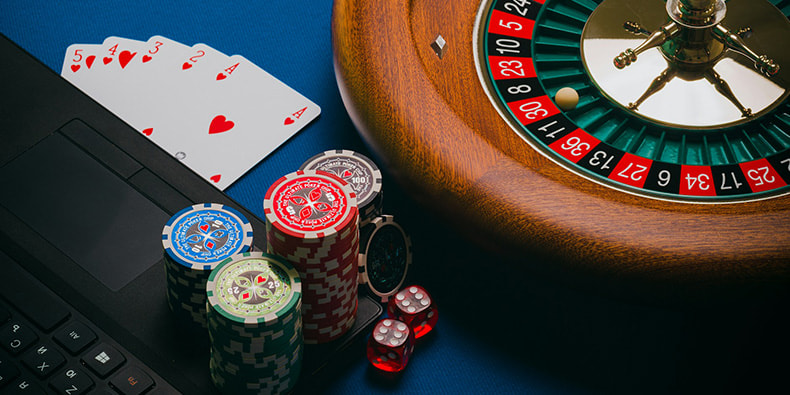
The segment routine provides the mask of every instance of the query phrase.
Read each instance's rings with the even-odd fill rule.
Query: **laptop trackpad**
[[[170,216],[116,175],[72,143],[61,134],[55,133],[0,169],[0,203],[12,212],[111,290],[118,291],[162,258],[161,230]]]

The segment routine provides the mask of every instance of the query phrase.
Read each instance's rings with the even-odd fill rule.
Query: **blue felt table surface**
[[[368,365],[361,350],[352,350],[350,359],[312,386],[328,393],[581,393],[603,391],[642,392],[665,388],[684,388],[684,381],[698,374],[695,369],[714,364],[706,376],[716,388],[725,388],[734,380],[740,383],[738,366],[728,360],[751,356],[752,343],[731,345],[728,335],[706,330],[714,327],[741,328],[742,320],[714,313],[702,323],[695,312],[650,307],[586,293],[509,270],[493,255],[469,246],[438,218],[412,202],[407,192],[385,177],[385,211],[402,218],[404,227],[412,233],[415,256],[410,281],[425,285],[439,305],[440,317],[435,333],[420,343],[406,371],[395,377],[383,377]],[[188,45],[202,42],[228,55],[241,54],[322,107],[320,118],[296,135],[225,191],[234,199],[262,218],[262,199],[267,188],[275,179],[298,168],[304,160],[327,149],[344,148],[369,153],[351,122],[341,100],[333,72],[330,23],[332,0],[210,1],[122,1],[116,0],[82,1],[0,0],[0,31],[59,73],[67,46],[76,43],[101,43],[108,35],[143,40],[158,34]]]
[[[146,41],[152,35],[161,35],[188,45],[204,43],[228,55],[241,54],[317,104],[323,109],[320,118],[299,133],[226,190],[227,194],[263,219],[262,199],[268,186],[279,177],[298,168],[302,162],[316,153],[335,148],[344,148],[368,153],[349,118],[340,98],[333,71],[330,24],[332,0],[293,1],[279,0],[262,2],[246,1],[71,1],[1,0],[0,5],[0,31],[56,71],[60,71],[66,48],[73,43],[101,43],[108,35]],[[496,352],[464,331],[460,322],[454,325],[449,321],[440,323],[440,333],[414,357],[407,371],[396,380],[382,379],[371,372],[362,354],[336,375],[323,390],[333,393],[447,392],[455,394],[457,387],[472,392],[516,392],[565,388],[562,384],[509,363],[496,361]]]

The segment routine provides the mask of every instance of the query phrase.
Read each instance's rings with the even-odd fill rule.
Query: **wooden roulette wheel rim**
[[[507,257],[508,263],[587,282],[601,288],[637,291],[659,298],[703,292],[725,291],[787,287],[790,269],[790,195],[738,202],[680,202],[623,192],[577,174],[533,148],[509,126],[490,101],[477,73],[473,40],[481,2],[470,0],[449,2],[376,0],[335,0],[332,24],[335,70],[341,95],[354,123],[379,160],[418,202],[435,210],[473,240]],[[447,41],[446,51],[440,59],[430,45],[439,34]],[[537,252],[548,259],[521,259]]]

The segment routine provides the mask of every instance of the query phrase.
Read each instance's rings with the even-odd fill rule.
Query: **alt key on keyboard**
[[[77,321],[71,321],[65,325],[54,334],[53,338],[71,353],[75,354],[81,351],[91,343],[96,340],[97,336],[88,326],[81,322]]]

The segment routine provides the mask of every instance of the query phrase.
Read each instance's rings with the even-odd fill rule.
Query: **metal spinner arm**
[[[746,28],[734,33],[720,24],[726,13],[726,5],[724,0],[668,0],[667,5],[667,12],[672,21],[652,33],[635,22],[628,21],[624,25],[625,30],[635,34],[648,35],[647,39],[634,49],[627,49],[614,59],[615,68],[622,69],[636,61],[638,55],[649,49],[658,47],[669,65],[650,85],[637,101],[629,104],[629,109],[637,110],[639,105],[666,86],[675,76],[682,75],[684,79],[705,79],[713,85],[717,91],[739,109],[743,117],[752,117],[752,110],[741,104],[726,81],[713,68],[728,50],[733,50],[752,60],[755,68],[768,77],[774,76],[779,72],[780,66],[765,55],[759,55],[749,48],[741,36],[752,31]]]

